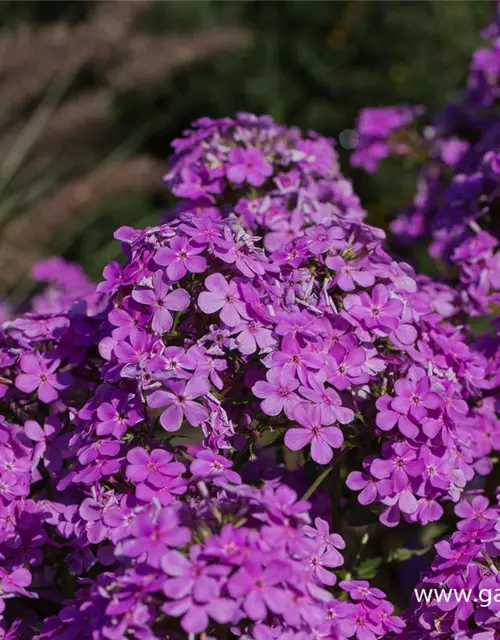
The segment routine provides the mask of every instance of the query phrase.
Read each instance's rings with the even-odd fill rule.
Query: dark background
[[[39,258],[57,253],[82,264],[92,278],[99,279],[104,264],[119,254],[118,243],[112,240],[112,231],[123,223],[140,227],[153,222],[169,200],[161,181],[171,141],[196,117],[231,115],[239,110],[272,114],[278,121],[335,136],[353,127],[358,110],[364,106],[407,102],[435,109],[456,94],[465,77],[471,54],[480,42],[480,30],[493,15],[494,1],[345,2],[321,1],[128,1],[97,2],[0,2],[0,296],[17,302],[30,292],[29,269]],[[385,227],[393,213],[413,196],[415,168],[389,162],[375,178],[348,169],[346,152],[339,144],[345,170],[353,179],[373,223]]]

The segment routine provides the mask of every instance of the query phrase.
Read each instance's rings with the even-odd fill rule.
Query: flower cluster
[[[407,105],[401,105],[394,107],[376,107],[366,108],[361,111],[357,123],[356,151],[351,155],[351,162],[353,166],[362,168],[371,174],[376,171],[381,160],[393,155],[404,156],[410,154],[411,148],[405,138],[405,134],[409,126],[422,111],[422,107],[411,107]]]
[[[392,226],[396,239],[403,244],[422,239],[429,243],[429,252],[441,268],[444,289],[447,293],[440,310],[467,338],[468,348],[482,359],[482,381],[476,381],[482,390],[468,415],[474,420],[475,426],[465,416],[465,404],[448,400],[445,412],[476,438],[489,440],[493,449],[498,449],[500,336],[497,314],[500,297],[500,229],[498,225],[499,180],[498,147],[500,121],[497,112],[500,82],[500,55],[499,24],[498,20],[482,33],[489,43],[474,53],[466,88],[460,102],[447,105],[424,131],[419,140],[413,131],[419,153],[424,159],[413,204],[397,216]],[[409,627],[404,637],[415,639],[440,637],[488,640],[499,637],[498,603],[493,597],[498,591],[499,537],[497,525],[498,505],[491,506],[485,496],[478,495],[469,502],[461,499],[455,507],[455,514],[462,519],[450,540],[435,544],[436,557],[420,588],[471,589],[471,595],[467,600],[454,598],[414,604],[406,616]],[[418,413],[424,417],[422,428],[428,435],[438,435],[444,424],[427,420],[424,415],[437,400],[426,384],[421,386]],[[408,390],[400,386],[395,397],[377,401],[386,418],[402,426],[398,407],[405,404]],[[420,482],[419,468],[426,457],[416,457],[401,448],[402,464],[411,482]],[[470,316],[491,316],[487,333],[476,338],[466,326]],[[375,460],[372,474],[383,483],[392,470]],[[455,488],[459,491],[470,479],[462,466],[466,478],[457,475]],[[481,460],[479,473],[488,473],[492,461]],[[432,483],[439,486],[441,466],[436,465]],[[369,483],[362,490],[370,499],[375,491]],[[489,603],[480,598],[481,592],[493,595]],[[491,495],[494,479],[485,484]],[[386,136],[386,129],[381,125],[380,136]],[[363,485],[365,481],[355,476],[355,482]],[[481,481],[474,488],[485,487]],[[427,286],[436,287],[431,280]]]
[[[83,591],[56,616],[47,620],[38,638],[59,638],[76,626],[81,630],[73,638],[87,638],[92,631],[99,629],[99,638],[121,638],[126,633],[149,638],[184,638],[189,634],[210,633],[209,638],[242,637],[252,639],[287,637],[299,640],[314,637],[322,638],[382,637],[393,631],[399,632],[403,625],[379,589],[370,589],[368,582],[351,580],[338,582],[334,570],[344,564],[340,550],[346,546],[340,535],[330,533],[328,523],[317,517],[312,527],[309,523],[307,502],[298,500],[296,492],[278,481],[268,483],[260,490],[241,483],[238,475],[228,469],[228,460],[215,455],[208,459],[205,450],[190,463],[191,480],[185,484],[185,498],[163,506],[156,501],[132,507],[122,499],[99,509],[93,506],[93,522],[99,521],[115,545],[115,566],[87,591]],[[143,470],[153,467],[144,450],[135,449],[128,453],[133,462],[127,466],[127,476],[145,480]],[[229,482],[229,473],[239,484]],[[344,595],[341,601],[331,592]]]
[[[405,134],[403,127],[408,126],[409,119],[397,118],[400,108],[365,109],[359,117],[359,134],[360,146],[353,155],[352,164],[374,170],[377,165],[370,155],[371,162],[359,162],[371,149],[365,129],[367,120],[373,124],[372,137],[386,140],[384,156],[401,152],[394,141],[401,137],[408,143],[407,153],[413,152],[426,160],[421,169],[416,195],[412,204],[398,216],[392,224],[392,231],[401,242],[413,242],[418,238],[428,238],[431,257],[446,262],[456,273],[458,288],[457,301],[467,314],[487,316],[500,301],[500,272],[499,229],[496,209],[498,204],[500,172],[498,145],[500,120],[495,110],[500,94],[500,40],[496,23],[482,34],[491,41],[489,45],[476,51],[472,60],[466,89],[461,102],[448,105],[434,117],[431,126],[425,127],[421,136],[415,130]],[[390,127],[381,118],[378,122],[373,115],[378,113],[393,114]]]
[[[234,215],[247,231],[263,236],[265,248],[270,251],[283,247],[287,242],[302,235],[304,227],[326,221],[336,215],[355,220],[361,220],[365,214],[350,182],[340,172],[336,153],[332,141],[312,132],[305,138],[298,129],[278,125],[270,117],[241,113],[233,119],[227,118],[213,120],[206,117],[196,121],[183,137],[172,142],[175,150],[170,171],[165,177],[165,182],[180,200],[180,204],[170,216],[186,209],[209,210],[216,205],[223,216]]]
[[[469,484],[492,471],[491,453],[500,440],[494,405],[483,393],[497,374],[487,340],[474,345],[466,328],[452,323],[457,304],[453,289],[416,274],[408,264],[396,261],[384,248],[384,232],[363,222],[363,210],[337,167],[334,149],[328,140],[274,124],[271,119],[242,114],[233,119],[199,121],[175,145],[176,152],[166,182],[181,202],[156,226],[141,230],[123,227],[114,234],[123,247],[124,261],[107,264],[103,280],[93,292],[78,272],[59,273],[58,261],[37,267],[38,279],[57,283],[58,294],[45,293],[30,312],[3,324],[0,336],[0,603],[4,636],[19,639],[107,640],[178,638],[269,640],[343,639],[375,640],[399,634],[404,626],[381,590],[362,579],[355,554],[343,559],[344,537],[330,532],[348,524],[347,489],[358,492],[359,503],[389,528],[401,522],[426,524],[440,519],[447,501],[459,502]],[[339,496],[319,485],[336,468]]]
[[[500,621],[498,615],[500,604],[500,576],[497,565],[500,554],[500,528],[499,523],[500,507],[493,505],[481,494],[463,500],[456,505],[455,512],[460,519],[457,529],[449,538],[435,544],[436,555],[429,570],[415,589],[416,594],[426,593],[425,599],[419,595],[420,604],[415,597],[413,605],[405,614],[408,625],[402,637],[406,640],[424,640],[439,637],[479,640],[494,640],[500,632]]]

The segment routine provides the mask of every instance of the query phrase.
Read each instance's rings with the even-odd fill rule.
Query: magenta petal
[[[388,460],[376,459],[371,463],[370,469],[371,473],[377,478],[381,479],[389,477],[391,474],[394,466],[392,462]]]
[[[203,273],[206,269],[206,259],[201,256],[194,256],[188,258],[185,262],[187,269],[192,273]]]
[[[407,324],[402,324],[396,329],[395,334],[399,341],[403,344],[408,345],[412,344],[416,341],[417,337],[417,333],[416,329],[412,326]]]
[[[283,407],[283,403],[281,399],[278,399],[278,395],[273,395],[267,398],[261,403],[261,407],[264,413],[268,415],[273,416],[277,415],[281,412]]]
[[[186,632],[196,634],[203,632],[207,627],[209,623],[209,619],[205,610],[198,606],[192,606],[182,619],[181,625]]]
[[[178,599],[186,597],[190,593],[192,585],[191,582],[184,577],[178,577],[176,578],[168,579],[164,582],[163,586],[163,590],[166,595],[171,598]],[[163,567],[163,561],[162,564]]]
[[[185,276],[187,272],[186,266],[183,261],[178,260],[174,260],[167,268],[167,274],[170,279],[175,282]]]
[[[237,326],[241,322],[241,318],[234,303],[226,303],[223,307],[220,314],[221,319],[224,323],[230,327]]]
[[[21,356],[20,363],[21,368],[25,373],[30,374],[37,374],[40,370],[40,365],[39,361],[35,355],[31,353],[26,353]]]
[[[38,389],[38,396],[41,401],[47,404],[55,401],[60,396],[54,387],[49,384],[49,382],[42,382]]]
[[[153,318],[152,327],[155,332],[160,334],[168,332],[171,328],[173,323],[172,318],[168,310],[164,308],[160,308],[155,311]]]
[[[392,528],[398,525],[400,520],[400,508],[396,505],[388,507],[380,516],[380,522],[386,526]]]
[[[399,418],[399,414],[393,411],[382,411],[376,415],[376,425],[381,429],[385,431],[392,429],[396,424]]]
[[[312,432],[308,430],[304,429],[297,428],[287,429],[284,441],[286,446],[293,451],[297,451],[301,449],[307,445],[311,441],[312,437]]]
[[[149,407],[156,408],[160,408],[172,402],[175,398],[174,394],[164,391],[158,390],[149,395],[147,399],[147,403]]]
[[[415,512],[418,508],[418,504],[416,499],[409,489],[405,489],[400,495],[398,503],[400,510],[404,513],[410,514]]]
[[[40,379],[38,375],[28,374],[21,374],[16,377],[16,387],[20,390],[24,392],[29,393],[33,392],[39,385]]]
[[[187,384],[184,391],[184,396],[190,399],[194,399],[201,396],[204,396],[209,393],[210,389],[210,384],[207,379],[201,376],[196,376],[191,378]]]
[[[332,460],[333,454],[331,447],[323,440],[319,437],[313,437],[311,445],[311,455],[314,461],[315,461],[319,464],[327,464]]]
[[[418,427],[407,418],[405,416],[401,416],[398,422],[398,427],[402,434],[409,438],[413,438],[417,436],[419,431]]]
[[[182,289],[176,289],[167,295],[164,300],[164,304],[168,309],[176,311],[184,311],[188,307],[190,302],[190,298],[189,294],[186,290]]]
[[[433,392],[429,392],[422,400],[422,404],[426,407],[431,409],[435,409],[440,407],[442,403],[442,399],[437,393]]]
[[[160,418],[160,422],[165,430],[171,432],[176,431],[182,426],[183,412],[181,406],[172,405],[165,410],[162,414]]]
[[[412,405],[411,401],[409,397],[401,396],[397,396],[399,397],[394,398],[391,404],[391,408],[396,411],[403,415],[407,414],[409,410]]]
[[[127,455],[127,459],[131,464],[136,465],[142,465],[146,466],[150,460],[150,455],[146,452],[144,448],[140,447],[135,447],[129,451]]]
[[[203,312],[209,314],[214,313],[220,310],[224,305],[224,300],[210,292],[201,292],[198,297],[198,305]]]
[[[339,428],[335,427],[326,427],[321,430],[321,435],[324,440],[332,447],[337,449],[341,447],[343,443],[344,439],[342,432]]]
[[[377,496],[377,491],[374,483],[370,482],[358,495],[358,502],[362,505],[367,505],[372,503],[376,500]]]
[[[145,305],[149,306],[153,306],[156,302],[156,295],[152,289],[134,289],[132,292],[132,298],[138,302]]]
[[[235,613],[237,607],[236,603],[227,598],[217,598],[208,604],[208,609],[212,618],[221,624],[226,624],[231,621]]]
[[[210,414],[209,410],[205,407],[198,403],[193,401],[189,401],[184,404],[184,412],[186,417],[190,424],[194,426],[198,426],[208,418]]]
[[[357,491],[367,486],[369,480],[367,476],[361,472],[357,471],[352,471],[348,476],[346,480],[346,484],[348,488],[354,491]]]
[[[290,606],[291,602],[290,596],[288,594],[285,590],[274,587],[270,587],[265,590],[263,595],[265,602],[271,611],[275,613],[282,613]]]
[[[229,167],[226,173],[228,179],[232,182],[237,184],[241,184],[245,181],[246,173],[244,165],[236,165]]]
[[[29,420],[24,423],[24,431],[30,440],[37,442],[43,442],[45,439],[45,434],[39,424],[33,420]]]
[[[261,620],[265,618],[267,614],[267,609],[265,605],[264,601],[259,591],[251,591],[244,600],[243,609],[252,620],[256,621]]]

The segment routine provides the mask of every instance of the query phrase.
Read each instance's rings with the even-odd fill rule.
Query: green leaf
[[[390,552],[387,561],[390,562],[404,562],[408,560],[413,557],[422,556],[429,552],[432,547],[426,547],[422,549],[418,549],[398,548]]]
[[[383,558],[379,557],[371,558],[364,561],[355,569],[356,577],[363,579],[371,579],[375,577],[378,569],[383,562]]]

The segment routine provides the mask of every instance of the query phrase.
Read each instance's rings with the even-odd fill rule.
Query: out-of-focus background
[[[30,267],[43,256],[58,254],[82,264],[89,276],[98,280],[105,264],[119,254],[119,244],[111,238],[115,228],[123,224],[142,226],[154,222],[170,200],[161,180],[171,141],[196,117],[233,115],[237,110],[270,114],[280,121],[336,137],[352,128],[360,107],[406,102],[435,108],[454,95],[466,74],[470,55],[480,41],[479,31],[493,15],[494,0],[381,2],[377,1],[244,1],[188,0],[2,1],[0,9],[0,298],[20,302],[34,287],[29,277]],[[412,196],[415,176],[396,163],[388,163],[376,179],[348,169],[347,151],[339,145],[346,173],[352,177],[374,224],[386,226],[392,213]]]

